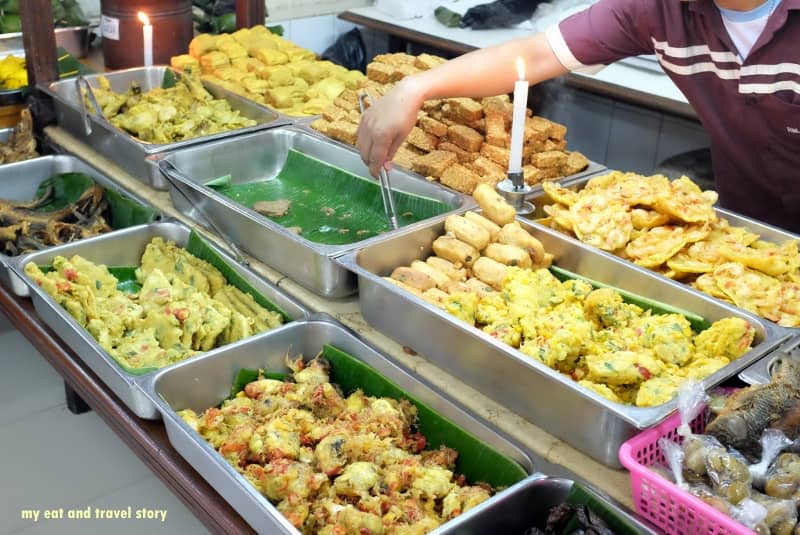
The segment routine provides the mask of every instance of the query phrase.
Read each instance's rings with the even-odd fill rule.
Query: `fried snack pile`
[[[203,86],[198,76],[187,70],[171,88],[155,88],[145,92],[134,82],[125,94],[114,93],[106,77],[99,77],[99,88],[92,89],[106,119],[115,126],[130,133],[141,140],[150,143],[169,143],[255,125],[256,121],[242,116],[239,111],[233,109],[227,100],[214,98]],[[86,106],[91,110],[92,106],[87,99]]]
[[[471,194],[480,183],[493,185],[506,178],[508,168],[512,106],[507,95],[476,100],[468,98],[458,98],[426,101],[418,116],[417,123],[395,155],[394,162],[459,191]],[[414,56],[403,53],[378,55],[367,67],[368,81],[358,90],[345,90],[333,105],[322,112],[322,118],[312,123],[312,127],[328,136],[355,146],[357,128],[360,121],[358,91],[367,91],[374,100],[389,91],[396,82],[409,75],[435,67],[446,60],[427,54]],[[533,185],[548,179],[554,179],[578,173],[588,166],[588,160],[580,153],[567,151],[566,127],[537,116],[529,116],[526,120],[523,153],[523,170],[526,183]]]
[[[749,323],[739,318],[724,318],[699,334],[694,332],[686,317],[676,314],[655,314],[623,301],[621,296],[612,289],[593,289],[591,285],[579,280],[560,281],[547,269],[553,260],[539,241],[514,220],[514,210],[489,186],[481,185],[474,194],[486,217],[470,212],[462,216],[449,216],[445,224],[446,234],[433,241],[434,256],[395,269],[388,280],[554,369],[573,378],[581,385],[615,402],[640,406],[656,406],[671,400],[681,383],[688,379],[702,380],[749,351],[756,332]]]
[[[77,255],[69,259],[59,256],[54,259],[52,269],[46,275],[35,263],[27,263],[24,271],[74,317],[115,360],[130,368],[162,367],[185,359],[197,353],[237,341],[278,326],[284,321],[281,315],[260,306],[251,296],[228,284],[224,276],[210,264],[157,236],[147,246],[135,276],[142,290],[132,295],[118,289],[118,281],[103,264],[97,265]]]
[[[214,83],[257,102],[265,104],[287,115],[296,116],[318,115],[327,107],[347,88],[355,88],[366,78],[361,72],[347,69],[328,61],[318,60],[315,53],[272,33],[263,24],[249,29],[241,29],[233,33],[217,35],[201,34],[194,38],[189,46],[189,54],[173,57],[170,64],[175,68],[184,71],[187,67],[203,71],[202,79]]]
[[[5,144],[0,144],[0,164],[18,162],[34,158],[40,155],[36,150],[36,142],[33,131],[33,122],[29,108],[24,108],[21,112],[20,117],[20,121],[14,128],[8,140]]]
[[[221,408],[209,408],[199,415],[189,408],[178,414],[207,441],[296,527],[306,534],[423,534],[488,499],[492,492],[485,486],[468,486],[453,472],[459,452],[445,446],[424,452],[426,438],[417,431],[417,408],[406,400],[370,397],[357,390],[345,398],[337,386],[330,383],[328,362],[318,357],[304,364],[302,356],[288,365],[293,369],[293,382],[261,378],[248,384],[234,399],[224,401]]]
[[[598,248],[609,251],[668,277],[691,285],[699,290],[784,326],[800,327],[800,259],[797,242],[792,240],[777,244],[761,240],[759,235],[740,227],[733,227],[723,218],[718,217],[713,207],[718,195],[713,191],[703,191],[686,176],[672,181],[661,175],[646,177],[632,173],[614,172],[591,179],[579,192],[566,189],[554,183],[544,183],[544,189],[555,203],[544,207],[548,217],[541,221]]]

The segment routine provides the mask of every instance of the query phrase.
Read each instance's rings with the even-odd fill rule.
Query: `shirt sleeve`
[[[653,1],[665,0],[600,0],[587,9],[568,17],[558,24],[549,28],[546,32],[547,39],[554,53],[565,68],[575,71],[596,71],[604,66],[626,57],[653,53],[650,29],[653,21],[650,7]]]

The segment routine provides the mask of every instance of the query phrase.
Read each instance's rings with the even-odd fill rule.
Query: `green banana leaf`
[[[250,209],[256,202],[286,199],[292,202],[287,215],[269,218],[284,227],[300,227],[302,236],[311,241],[327,245],[342,245],[358,242],[381,233],[389,229],[384,210],[379,186],[376,181],[367,179],[330,165],[306,154],[290,149],[285,165],[275,179],[236,184],[218,178],[205,184],[222,195]],[[453,208],[437,200],[394,190],[394,195],[399,225],[403,226],[444,213]]]
[[[463,474],[470,483],[485,482],[497,488],[510,486],[524,479],[528,474],[518,463],[482,442],[468,431],[458,426],[413,396],[407,393],[375,370],[349,354],[329,344],[324,344],[321,355],[331,363],[330,382],[339,385],[346,396],[360,388],[366,395],[378,397],[406,398],[418,408],[419,430],[427,438],[426,449],[437,449],[441,444],[453,448],[459,452],[455,472]],[[258,371],[250,370],[241,370],[232,390],[232,396],[241,391],[247,383],[241,384],[242,379],[258,377]]]
[[[661,314],[678,314],[686,317],[695,332],[699,332],[707,329],[711,326],[711,322],[699,315],[689,311],[661,302],[647,298],[625,290],[603,283],[599,282],[557,266],[551,266],[550,270],[556,278],[562,281],[575,279],[584,281],[590,284],[595,288],[609,288],[619,293],[625,302],[636,305],[646,310],[651,310],[656,313]]]
[[[70,172],[55,175],[41,182],[37,189],[36,198],[42,197],[50,186],[54,189],[52,198],[36,209],[41,212],[51,212],[59,210],[77,201],[80,197],[94,182],[90,176],[80,172]],[[158,213],[151,208],[140,204],[121,193],[110,188],[105,188],[106,199],[109,205],[107,221],[113,229],[119,229],[141,224],[149,223],[157,219]]]

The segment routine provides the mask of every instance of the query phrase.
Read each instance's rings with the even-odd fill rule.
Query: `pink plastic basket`
[[[622,464],[630,471],[633,502],[638,513],[668,534],[695,535],[705,534],[710,535],[733,534],[750,535],[754,532],[735,520],[720,512],[648,468],[656,464],[666,465],[664,454],[658,443],[659,438],[665,437],[677,442],[683,442],[677,431],[680,424],[680,414],[676,413],[659,425],[643,432],[624,443],[619,450],[619,457]],[[703,433],[709,414],[705,411],[689,425],[695,433]]]

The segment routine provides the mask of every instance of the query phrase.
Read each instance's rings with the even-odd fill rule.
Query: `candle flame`
[[[522,57],[517,57],[516,60],[516,68],[518,76],[520,80],[525,80],[525,63]]]
[[[143,12],[139,11],[137,14],[139,20],[145,25],[150,25],[149,17]]]

